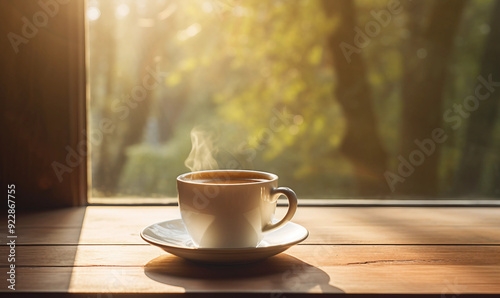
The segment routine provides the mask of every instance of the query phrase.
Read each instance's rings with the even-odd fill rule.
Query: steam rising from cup
[[[219,165],[213,156],[217,154],[217,149],[214,143],[214,136],[196,127],[191,130],[191,136],[192,148],[190,153],[184,164],[192,171],[210,170],[214,170],[219,169]]]

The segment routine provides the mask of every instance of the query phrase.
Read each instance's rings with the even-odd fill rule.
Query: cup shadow
[[[345,293],[342,290],[330,284],[330,277],[326,272],[316,267],[287,254],[283,253],[259,262],[242,265],[211,265],[195,263],[170,254],[166,254],[149,261],[144,268],[145,275],[157,282],[184,288],[186,292],[201,292],[205,291],[226,292],[270,292],[276,294],[290,292],[297,292],[306,293],[310,291],[322,293]]]

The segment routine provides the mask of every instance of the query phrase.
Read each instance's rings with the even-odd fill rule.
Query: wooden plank
[[[16,217],[16,227],[19,228],[29,227],[48,228],[81,228],[86,212],[86,207],[73,207],[71,208],[61,208],[50,210],[34,210],[17,212]]]
[[[430,208],[378,207],[345,207],[341,208],[321,207],[305,207],[299,209],[293,221],[302,225],[310,231],[310,237],[303,243],[310,244],[500,244],[500,208]],[[57,216],[18,216],[18,222],[23,223],[17,230],[19,244],[145,244],[139,236],[140,231],[147,225],[164,220],[179,218],[180,214],[177,207],[127,207],[112,206],[108,207],[88,207],[80,230],[76,221],[65,223],[57,223]],[[276,216],[281,216],[287,208],[279,207]],[[78,212],[72,211],[77,217]],[[4,233],[0,237],[4,237]]]
[[[262,293],[271,292],[276,297],[283,297],[282,293],[431,293],[456,295],[468,293],[500,293],[500,281],[499,208],[300,208],[294,221],[310,228],[309,245],[298,245],[279,255],[258,263],[242,266],[217,266],[197,265],[164,252],[159,248],[144,244],[137,234],[143,226],[154,222],[180,217],[176,207],[89,207],[83,213],[77,209],[58,210],[19,216],[18,243],[48,243],[52,245],[18,245],[16,249],[16,282],[18,291],[97,293],[156,293],[160,292],[183,293],[235,292]],[[5,291],[7,279],[0,281],[0,291]],[[5,255],[9,249],[5,245],[0,247],[0,254]],[[0,259],[0,266],[6,270],[7,260]],[[496,243],[497,245],[469,245],[475,243]],[[53,245],[62,243],[79,243],[80,245]],[[428,245],[449,242],[455,245]],[[282,214],[286,209],[280,208],[277,212]],[[462,241],[467,245],[456,245]],[[408,245],[386,245],[391,243]],[[311,245],[317,242],[325,245]],[[143,245],[125,245],[129,243]]]
[[[350,226],[371,224],[384,225],[392,225],[396,223],[408,226],[450,225],[457,226],[500,226],[500,208],[492,207],[437,207],[433,208],[423,207],[304,207],[298,209],[293,221],[305,224],[310,222],[321,225],[331,225]],[[180,218],[180,214],[177,206],[92,206],[84,208],[69,208],[27,213],[21,213],[19,224],[23,226],[57,226],[66,227],[81,221],[80,217],[84,214],[87,220],[91,220],[94,224],[98,225],[104,222],[113,222],[120,221],[135,225],[145,226],[158,221]],[[276,217],[282,216],[286,211],[286,207],[278,207]],[[66,220],[76,216],[73,223]],[[61,216],[66,216],[65,220],[61,220]]]
[[[490,265],[500,266],[500,246],[415,246],[369,245],[365,246],[353,245],[300,245],[293,247],[286,251],[287,254],[311,264],[318,266],[383,265]],[[86,266],[133,266],[140,267],[157,258],[169,254],[154,246],[148,245],[82,245],[78,246],[19,246],[16,250],[16,266],[32,267],[41,266],[51,267],[62,266],[70,267],[75,266],[81,267]],[[0,247],[0,255],[8,255],[9,247]],[[8,266],[7,258],[1,258],[0,266]]]
[[[404,245],[423,244],[455,244],[496,245],[500,244],[498,227],[465,227],[461,228],[433,226],[409,230],[401,226],[387,227],[368,226],[352,227],[307,227],[311,235],[301,244],[361,244],[365,245],[376,244],[399,244]],[[139,236],[140,231],[143,227],[124,227],[114,226],[104,231],[98,228],[90,228],[82,231],[76,228],[18,228],[18,245],[30,245],[69,244],[73,245],[80,244],[133,244],[137,245],[146,244]],[[5,238],[4,232],[0,237]],[[3,242],[0,246],[6,246]]]
[[[26,267],[17,269],[17,291],[103,293],[146,293],[169,292],[173,293],[194,292],[225,292],[258,293],[270,292],[278,298],[280,293],[298,292],[309,293],[430,293],[458,295],[468,293],[500,293],[500,270],[498,266],[430,265],[396,265],[380,264],[315,267],[291,256],[283,254],[267,261],[251,265],[235,267],[215,267],[199,266],[181,259],[168,256],[158,262],[169,266],[122,267]],[[2,291],[7,281],[2,280]]]

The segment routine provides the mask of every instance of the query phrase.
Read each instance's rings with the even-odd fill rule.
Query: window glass
[[[91,132],[88,136],[91,145],[92,199],[115,197],[159,198],[176,196],[176,176],[192,170],[240,168],[266,171],[279,174],[281,185],[291,186],[301,198],[469,198],[494,199],[500,197],[500,17],[500,1],[330,1],[308,0],[286,1],[176,0],[87,0]]]

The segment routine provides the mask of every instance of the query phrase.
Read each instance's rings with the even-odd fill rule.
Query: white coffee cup
[[[239,248],[256,247],[261,241],[265,233],[280,227],[292,219],[297,207],[297,196],[289,187],[278,187],[278,175],[264,172],[243,170],[212,170],[187,173],[177,177],[177,185],[181,215],[184,223],[195,244],[203,248]],[[289,206],[286,215],[279,222],[273,222],[277,201],[279,195],[285,195],[289,201]]]

